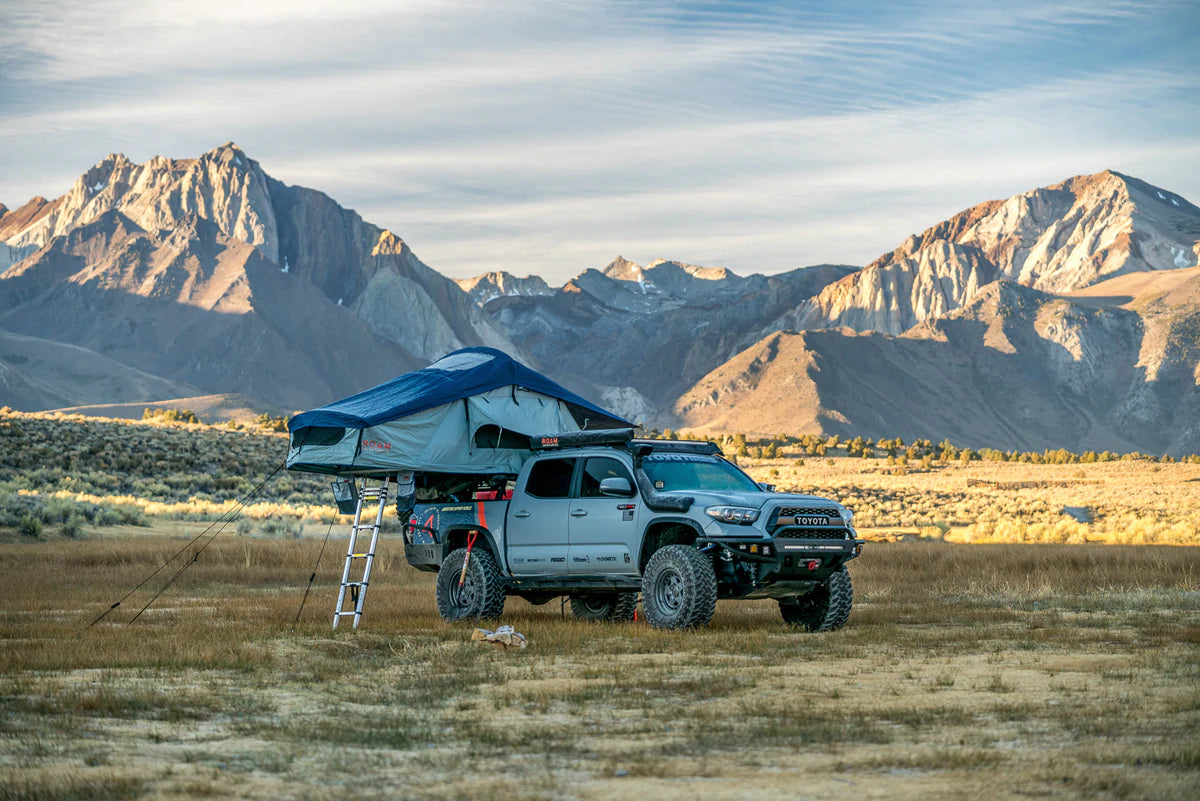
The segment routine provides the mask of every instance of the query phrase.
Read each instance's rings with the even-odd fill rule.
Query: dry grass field
[[[538,607],[511,600],[503,619],[530,637],[528,649],[506,651],[469,642],[471,626],[443,624],[434,611],[431,577],[406,566],[399,541],[385,540],[361,630],[329,630],[340,559],[336,546],[326,551],[314,593],[294,634],[291,627],[321,540],[223,536],[135,623],[127,625],[166,572],[89,631],[86,623],[179,548],[199,524],[173,521],[139,536],[7,540],[0,550],[0,799],[247,798],[292,799],[655,799],[938,798],[1195,799],[1200,783],[1200,553],[1180,546],[968,545],[926,541],[872,544],[851,568],[858,601],[847,628],[833,634],[802,634],[784,627],[772,602],[721,602],[711,629],[689,633],[658,632],[641,623],[589,625],[561,618],[557,602]]]
[[[384,540],[361,630],[329,630],[346,531],[336,526],[302,620],[291,626],[332,515],[326,480],[282,474],[134,624],[128,622],[174,572],[174,562],[93,629],[86,624],[180,549],[278,465],[287,445],[281,434],[206,426],[0,413],[0,801],[146,798],[683,799],[912,798],[1195,799],[1200,791],[1200,549],[1200,518],[1200,464],[1130,460],[1058,465],[1012,462],[807,456],[787,446],[775,459],[740,458],[756,479],[837,498],[856,511],[859,530],[873,541],[851,568],[857,601],[847,628],[833,634],[802,634],[784,627],[773,602],[721,602],[709,630],[663,633],[645,626],[577,624],[556,602],[540,607],[510,599],[503,620],[530,637],[526,651],[505,651],[470,643],[471,626],[444,624],[434,612],[433,576],[410,569],[394,536]]]

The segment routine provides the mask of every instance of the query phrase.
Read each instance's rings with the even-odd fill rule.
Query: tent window
[[[310,427],[300,429],[292,433],[292,447],[299,447],[305,445],[330,446],[340,443],[345,435],[345,429],[340,427]]]
[[[500,428],[494,424],[486,424],[477,429],[474,436],[474,446],[482,448],[532,450],[529,436],[518,432]]]

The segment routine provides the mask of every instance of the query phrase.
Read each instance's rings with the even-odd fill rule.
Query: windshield
[[[644,459],[643,468],[656,490],[663,492],[680,490],[709,491],[751,491],[760,492],[761,488],[747,475],[726,460],[715,457],[677,454],[651,454]]]

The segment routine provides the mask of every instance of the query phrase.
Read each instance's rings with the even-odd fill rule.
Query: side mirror
[[[758,482],[759,488],[766,492],[774,493],[776,489],[776,485],[763,482]]]
[[[609,496],[628,497],[633,496],[634,492],[630,483],[626,478],[620,477],[610,477],[602,480],[599,486],[599,492],[603,495]]]

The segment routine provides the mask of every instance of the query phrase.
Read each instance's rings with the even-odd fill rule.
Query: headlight
[[[845,507],[841,507],[842,513],[843,518],[848,526],[851,526],[853,523],[854,515],[853,511]]]
[[[759,517],[759,509],[754,508],[730,506],[714,506],[706,508],[705,513],[719,522],[744,525],[754,523]]]

